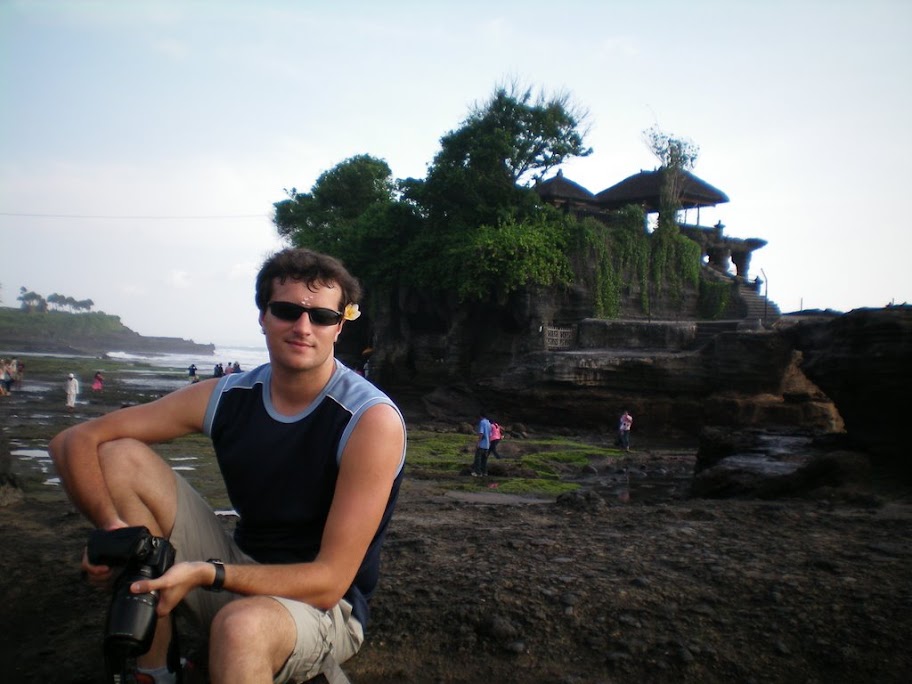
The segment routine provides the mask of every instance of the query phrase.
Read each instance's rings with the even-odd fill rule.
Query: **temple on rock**
[[[752,253],[766,245],[768,241],[758,238],[739,238],[726,236],[721,221],[712,226],[700,226],[700,208],[714,206],[730,201],[725,193],[684,169],[679,198],[680,210],[696,209],[696,224],[678,223],[682,233],[700,245],[704,262],[718,279],[727,279],[738,285],[739,295],[745,304],[746,312],[745,318],[766,320],[780,317],[778,307],[761,294],[762,280],[758,277],[751,278],[749,271]],[[641,206],[646,216],[659,212],[664,168],[651,171],[641,171],[596,194],[564,176],[561,170],[554,176],[537,184],[536,189],[541,199],[578,216],[606,217],[607,213],[631,205]],[[732,264],[736,272],[731,273]]]

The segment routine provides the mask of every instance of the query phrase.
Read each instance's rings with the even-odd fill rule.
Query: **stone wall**
[[[693,341],[697,311],[697,288],[686,288],[680,301],[669,295],[652,297],[651,316],[643,313],[638,284],[630,284],[622,290],[620,318],[626,323],[593,319],[596,307],[594,294],[582,282],[566,288],[530,288],[493,301],[460,305],[454,296],[436,296],[409,289],[402,289],[389,299],[374,303],[373,320],[382,322],[373,329],[371,340],[363,343],[376,351],[371,363],[376,380],[388,387],[407,385],[434,386],[444,382],[473,382],[504,371],[525,354],[545,350],[545,329],[550,326],[572,326],[580,332],[575,345],[586,349],[610,345],[612,338],[631,345],[630,330],[620,332],[625,325],[638,325],[641,346],[663,348],[670,344],[680,346]],[[679,322],[676,329],[649,326],[652,320]]]
[[[579,323],[577,344],[580,349],[609,349],[613,348],[675,350],[691,348],[696,341],[697,329],[697,321],[660,321],[586,319]]]

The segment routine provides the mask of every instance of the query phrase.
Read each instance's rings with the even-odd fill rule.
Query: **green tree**
[[[415,202],[431,222],[431,230],[455,232],[484,225],[495,226],[502,220],[513,219],[521,221],[537,207],[537,198],[528,188],[529,184],[570,158],[589,155],[593,150],[584,145],[584,125],[587,113],[574,106],[566,93],[549,96],[543,93],[536,96],[530,88],[523,89],[514,84],[498,87],[486,102],[474,106],[460,128],[441,137],[441,147],[430,166],[425,181],[408,180],[404,187],[406,198]]]
[[[438,291],[456,291],[467,297],[518,287],[525,282],[552,282],[566,277],[566,259],[552,234],[559,216],[542,205],[536,193],[526,185],[570,157],[591,154],[591,149],[584,147],[580,124],[586,115],[573,108],[566,94],[534,96],[532,90],[515,87],[498,87],[488,102],[474,107],[461,127],[445,135],[425,179],[407,179],[393,183],[387,162],[367,155],[354,156],[321,175],[308,194],[286,189],[287,199],[275,204],[275,223],[279,234],[298,246],[305,246],[340,257],[370,288],[400,283]],[[506,269],[496,273],[476,265],[492,258]],[[504,248],[503,259],[491,250]],[[518,237],[524,227],[530,234]]]
[[[497,87],[486,102],[474,106],[459,128],[441,137],[441,148],[430,165],[425,180],[407,179],[400,184],[403,197],[424,220],[424,228],[406,248],[416,284],[426,288],[459,292],[465,298],[513,290],[525,284],[559,281],[566,277],[566,258],[552,234],[560,217],[543,206],[530,184],[571,157],[588,155],[593,151],[583,144],[586,113],[572,105],[567,94],[548,96],[514,85]],[[500,265],[496,272],[484,266],[489,260]],[[519,241],[511,247],[510,240]]]
[[[362,282],[368,291],[376,293],[394,287],[415,272],[409,265],[408,252],[404,247],[414,242],[415,236],[421,234],[422,222],[414,205],[398,200],[396,187],[386,161],[368,155],[359,155],[345,160],[320,176],[308,193],[300,193],[294,188],[285,191],[289,198],[275,204],[275,223],[279,234],[297,246],[309,248],[338,257]]]
[[[549,212],[543,212],[521,222],[507,218],[496,227],[482,226],[472,231],[459,252],[461,268],[456,289],[462,300],[484,299],[493,295],[498,298],[525,287],[567,285],[572,281],[573,275],[567,253],[568,238],[571,232],[570,225],[576,221],[570,216]]]
[[[345,160],[320,176],[309,193],[299,193],[296,188],[285,191],[289,198],[274,204],[275,212],[274,222],[280,235],[289,239],[293,243],[338,256],[351,252],[352,230],[363,214],[374,205],[392,203],[394,189],[390,169],[385,161],[368,155],[359,155]]]
[[[656,125],[642,132],[647,146],[661,164],[660,171],[662,175],[658,229],[662,231],[668,230],[678,232],[677,213],[681,206],[681,198],[685,173],[693,168],[699,155],[699,147],[689,139],[676,137],[663,131]]]
[[[21,310],[29,312],[46,312],[48,309],[48,304],[44,297],[34,292],[28,290],[24,286],[20,288],[20,294],[16,299],[21,302]]]

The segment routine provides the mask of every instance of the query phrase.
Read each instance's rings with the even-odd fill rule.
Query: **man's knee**
[[[259,596],[242,598],[231,602],[219,610],[212,622],[209,637],[211,662],[222,662],[233,657],[248,658],[268,658],[275,673],[280,668],[294,648],[296,636],[295,624],[286,610],[270,597]]]
[[[169,534],[173,526],[177,503],[176,482],[174,473],[168,464],[164,461],[145,443],[132,439],[119,439],[99,445],[98,451],[100,464],[106,485],[121,517],[130,524],[146,524],[156,534]],[[147,519],[146,512],[150,513],[155,522]]]
[[[130,438],[123,438],[102,443],[98,447],[99,461],[104,472],[132,471],[140,466],[145,459],[156,454],[149,446],[137,440]]]

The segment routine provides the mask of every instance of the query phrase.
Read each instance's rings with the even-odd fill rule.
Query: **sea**
[[[266,347],[222,346],[216,345],[214,354],[168,354],[142,355],[119,351],[108,352],[107,356],[113,359],[141,362],[162,369],[167,372],[157,373],[153,370],[135,372],[122,380],[125,384],[139,388],[161,391],[171,391],[187,385],[187,369],[192,364],[196,365],[200,379],[212,377],[215,364],[220,362],[226,367],[237,362],[243,370],[249,370],[269,361]],[[56,488],[60,487],[60,481],[55,472],[47,450],[43,444],[24,443],[12,436],[10,442],[12,458],[17,459],[19,469],[44,476],[44,485]],[[27,379],[23,391],[29,394],[49,395],[60,390],[58,386]],[[89,388],[90,378],[82,378],[84,388],[77,399],[77,409],[91,400]],[[176,470],[196,470],[193,463],[175,463],[171,466]],[[5,352],[6,356],[25,358],[36,354]],[[233,510],[215,511],[220,515],[235,515]],[[33,419],[42,420],[43,416],[32,414]],[[42,356],[67,356],[55,354],[38,354]]]
[[[155,366],[170,368],[187,369],[192,363],[197,366],[199,375],[203,378],[211,376],[214,366],[220,362],[226,367],[236,362],[241,366],[241,370],[249,370],[268,362],[268,353],[265,347],[223,346],[216,345],[214,354],[168,354],[142,355],[120,351],[107,352],[107,356],[113,359],[142,362]]]

